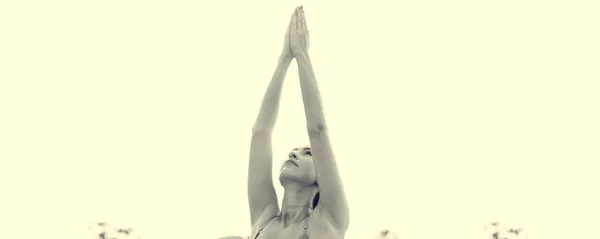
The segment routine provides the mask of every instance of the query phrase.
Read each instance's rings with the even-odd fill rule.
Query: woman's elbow
[[[270,136],[272,133],[272,127],[266,127],[254,126],[252,129],[252,136]]]
[[[310,135],[318,135],[327,134],[328,129],[325,123],[317,123],[319,124],[310,125],[309,124],[307,128],[309,136]]]

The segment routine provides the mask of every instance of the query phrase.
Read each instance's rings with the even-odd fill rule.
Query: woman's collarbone
[[[256,239],[271,239],[288,238],[293,239],[300,238],[303,234],[304,230],[302,221],[285,226],[283,223],[276,220],[274,220],[265,227],[261,233],[261,235]]]

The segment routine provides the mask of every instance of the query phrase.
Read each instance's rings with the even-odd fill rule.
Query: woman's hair
[[[313,210],[315,209],[319,202],[320,196],[320,191],[317,191],[317,192],[313,198],[312,202],[312,206],[311,204]],[[319,181],[315,182],[315,184],[317,187],[318,189],[318,182]]]
[[[317,192],[312,201],[312,209],[314,210],[318,204],[319,202],[320,196],[320,192]]]

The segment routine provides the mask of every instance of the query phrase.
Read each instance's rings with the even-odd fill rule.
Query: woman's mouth
[[[284,166],[291,165],[296,166],[294,167],[298,167],[297,163],[292,159],[288,159],[290,160],[285,161]]]

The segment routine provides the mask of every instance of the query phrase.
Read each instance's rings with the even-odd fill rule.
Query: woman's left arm
[[[349,212],[348,205],[342,182],[330,141],[322,107],[321,99],[317,84],[313,74],[308,55],[301,56],[296,56],[300,78],[301,86],[310,144],[319,186],[320,196],[318,207],[322,210],[330,214],[334,222],[341,228],[347,228],[349,223]]]
[[[293,24],[291,34],[291,39],[292,51],[297,62],[308,132],[310,141],[311,149],[318,181],[320,196],[318,207],[317,209],[329,216],[339,229],[347,230],[349,223],[349,211],[348,204],[330,141],[323,111],[322,101],[310,59],[308,55],[308,33],[302,9],[295,15],[298,17],[297,24]]]

